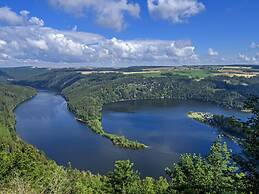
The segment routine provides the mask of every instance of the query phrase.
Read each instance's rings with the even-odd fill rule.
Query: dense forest
[[[19,104],[29,98],[30,98],[36,94],[36,92],[34,89],[26,87],[21,87],[12,85],[0,84],[0,137],[10,139],[11,137],[15,137],[15,121],[13,113],[14,108]]]
[[[0,125],[1,140],[0,153],[0,193],[135,193],[239,193],[257,192],[258,178],[258,139],[259,119],[258,98],[254,97],[250,101],[246,101],[251,94],[257,95],[258,78],[245,79],[233,77],[228,79],[220,77],[209,77],[199,80],[177,75],[166,74],[159,77],[148,77],[141,75],[125,75],[121,73],[93,74],[85,76],[72,69],[56,70],[25,68],[17,69],[1,69],[3,79],[6,83],[0,85]],[[244,105],[251,110],[254,116],[240,125],[243,134],[242,143],[244,154],[232,156],[226,145],[222,143],[220,138],[213,144],[206,158],[195,154],[183,154],[178,163],[170,166],[166,169],[167,177],[161,177],[157,179],[150,177],[141,178],[140,174],[134,169],[134,165],[129,161],[117,161],[114,166],[114,170],[105,175],[95,175],[87,171],[80,171],[70,168],[59,166],[53,161],[47,159],[45,155],[33,147],[21,141],[14,133],[14,127],[15,121],[13,111],[16,106],[23,101],[35,95],[35,90],[29,87],[11,85],[9,82],[16,84],[55,90],[59,92],[67,99],[70,110],[74,112],[77,118],[87,123],[95,132],[108,138],[115,144],[123,147],[137,149],[146,147],[145,145],[134,140],[129,140],[125,137],[107,133],[102,129],[101,118],[102,106],[109,103],[126,100],[149,99],[171,99],[208,101],[225,107],[242,109]],[[249,93],[243,82],[249,83],[247,87],[251,87]],[[30,69],[30,73],[26,73],[26,69]]]

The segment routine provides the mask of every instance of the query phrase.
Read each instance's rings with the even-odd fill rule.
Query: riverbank
[[[148,148],[148,146],[142,143],[140,143],[137,141],[130,140],[123,136],[120,136],[113,134],[105,132],[102,127],[101,121],[98,119],[91,120],[85,121],[81,119],[76,117],[76,120],[85,124],[94,132],[110,140],[113,144],[122,148],[131,149],[144,149]],[[74,111],[71,112],[74,114],[76,114],[72,112]]]
[[[244,136],[244,135],[241,129],[242,129],[242,123],[238,121],[235,117],[226,117],[222,115],[217,115],[206,112],[193,112],[191,111],[187,113],[187,115],[188,117],[201,123],[208,125],[217,129],[218,129],[219,132],[233,141],[239,144],[241,144],[241,140]]]

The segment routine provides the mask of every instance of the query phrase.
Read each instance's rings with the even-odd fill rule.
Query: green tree
[[[159,194],[163,194],[167,193],[169,185],[167,180],[165,180],[167,179],[163,177],[159,177],[158,181],[156,183],[156,193]]]
[[[122,194],[127,193],[133,193],[137,190],[138,184],[140,180],[138,172],[134,171],[133,168],[134,165],[128,160],[124,161],[116,161],[114,171],[109,173],[108,176],[108,184],[111,186],[112,190],[111,192],[114,193],[118,193]]]
[[[143,181],[142,188],[141,186],[142,193],[155,194],[156,194],[155,182],[153,178],[149,177],[146,177]]]
[[[246,174],[247,175],[250,186],[254,193],[258,193],[259,177],[259,97],[254,96],[248,99],[245,105],[246,110],[247,109],[252,111],[253,116],[243,123],[243,129],[244,137],[245,137],[242,142],[243,147],[244,149],[244,153],[235,157],[236,161],[240,164],[241,168]]]
[[[171,167],[166,169],[167,173],[171,179],[169,190],[172,193],[176,191],[182,193],[223,193],[243,191],[244,187],[244,181],[245,175],[242,173],[238,173],[236,165],[232,161],[230,153],[227,148],[226,143],[222,144],[218,139],[212,146],[209,155],[205,158],[196,155],[186,154],[182,155],[179,162]]]
[[[244,186],[245,174],[243,173],[238,173],[238,168],[231,158],[231,154],[228,149],[226,143],[222,144],[220,141],[216,141],[211,147],[210,152],[206,159],[208,167],[208,170],[206,176],[210,178],[210,182],[209,189],[212,191],[217,191],[221,193],[229,191],[233,191],[236,192],[240,190],[244,189],[245,185]]]

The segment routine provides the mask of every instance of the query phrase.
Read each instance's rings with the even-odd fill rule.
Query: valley
[[[250,149],[254,140],[251,132],[257,134],[253,127],[258,125],[257,120],[250,118],[250,114],[257,115],[256,103],[250,103],[250,107],[245,106],[252,95],[257,97],[259,84],[258,76],[230,76],[211,74],[217,68],[223,67],[173,67],[175,73],[168,72],[168,67],[149,67],[147,71],[140,68],[109,70],[96,70],[92,73],[82,75],[82,70],[74,69],[52,69],[25,67],[0,69],[2,77],[1,88],[1,148],[0,155],[3,162],[1,168],[1,184],[8,189],[11,179],[17,179],[32,190],[41,192],[47,189],[57,192],[75,191],[80,193],[80,189],[101,193],[111,189],[107,184],[114,181],[116,170],[125,170],[129,168],[130,177],[136,177],[130,185],[137,184],[136,189],[152,184],[155,192],[160,191],[165,194],[170,187],[166,175],[170,177],[179,176],[173,173],[176,167],[170,167],[163,171],[172,163],[180,164],[187,161],[191,158],[195,161],[195,153],[199,154],[204,164],[201,168],[206,168],[211,165],[209,158],[220,149],[226,154],[237,158],[242,167],[242,156],[238,154],[244,151],[252,157],[257,148]],[[204,112],[231,117],[241,118],[242,122],[235,119],[236,124],[242,132],[236,131],[232,125],[225,126],[226,122],[223,116],[214,124],[209,123],[201,117],[193,117],[194,112]],[[240,179],[244,174],[233,171],[238,184],[246,184],[244,179]],[[251,68],[238,67],[243,75],[248,71],[257,72],[252,65]],[[199,123],[187,117],[189,111],[194,111],[191,117],[203,123]],[[133,165],[130,161],[134,162],[141,175],[133,169]],[[241,109],[249,109],[252,113],[241,113]],[[253,182],[257,178],[253,176],[246,177]],[[76,184],[72,188],[67,185],[72,181]],[[239,138],[238,145],[230,139]],[[45,180],[42,184],[37,183],[40,177]],[[253,184],[247,184],[246,189],[253,188]],[[223,135],[223,139],[218,140],[217,135]],[[51,185],[52,180],[57,180],[56,185]],[[211,173],[224,169],[215,168]],[[229,154],[227,146],[234,152]],[[224,69],[237,69],[231,66]],[[157,75],[157,71],[166,71]],[[15,121],[14,112],[16,116],[16,132]],[[219,141],[228,143],[222,145]],[[106,166],[101,162],[106,161]]]

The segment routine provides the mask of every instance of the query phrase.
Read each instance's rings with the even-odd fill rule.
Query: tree
[[[245,151],[241,154],[236,156],[235,159],[239,164],[241,168],[246,174],[248,178],[248,181],[250,184],[251,189],[257,194],[259,182],[259,97],[254,96],[250,98],[246,101],[245,108],[249,110],[250,110],[253,115],[253,116],[243,123],[243,128],[244,138],[242,142],[243,147]]]
[[[212,146],[209,154],[206,158],[202,158],[202,157],[195,154],[186,154],[182,155],[179,162],[171,167],[166,169],[166,173],[168,174],[171,179],[169,190],[172,194],[174,191],[185,193],[220,193],[235,192],[240,191],[245,188],[243,182],[245,175],[242,173],[238,173],[238,169],[231,159],[230,154],[225,143],[223,145],[218,139]]]
[[[210,152],[206,159],[207,161],[208,169],[207,176],[209,176],[211,183],[210,181],[209,189],[212,191],[217,191],[220,193],[231,191],[238,192],[236,191],[243,190],[245,186],[244,184],[245,176],[244,172],[243,174],[238,172],[238,168],[231,158],[231,154],[228,149],[226,143],[221,144],[219,140],[218,139],[211,147]]]
[[[114,171],[109,173],[108,176],[108,184],[111,185],[112,191],[110,192],[115,193],[122,193],[120,194],[129,193],[134,193],[135,187],[138,187],[138,184],[140,180],[138,172],[134,171],[133,168],[133,163],[132,163],[128,160],[124,161],[116,161],[115,164]]]

